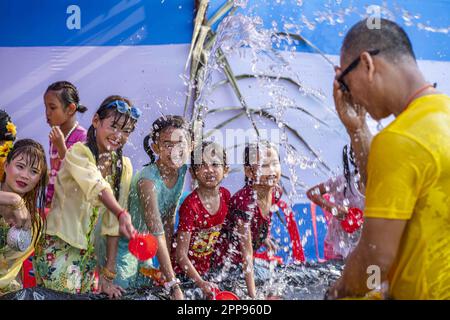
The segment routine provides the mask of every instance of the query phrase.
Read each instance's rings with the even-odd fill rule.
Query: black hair
[[[344,195],[348,194],[347,193],[347,185],[352,193],[353,193],[353,188],[349,187],[354,183],[354,181],[353,177],[358,174],[358,168],[356,164],[354,152],[352,147],[350,145],[350,150],[348,150],[349,145],[345,145],[343,149],[343,172],[347,183],[344,187]],[[350,164],[353,166],[354,170],[352,173],[350,170]]]
[[[261,147],[263,148],[272,149],[276,151],[279,159],[280,159],[280,156],[277,148],[270,141],[266,140],[259,140],[258,142],[248,143],[247,142],[244,151],[244,167],[250,167],[253,163],[252,162],[256,160],[256,157]],[[245,183],[246,185],[250,183],[251,182],[247,176],[245,176]]]
[[[204,152],[206,151],[211,152],[210,156],[215,156],[217,155],[222,158],[223,164],[224,167],[228,167],[226,150],[219,144],[215,142],[211,141],[203,141],[201,145],[196,147],[191,153],[191,166],[195,175],[195,169],[196,171],[200,164],[204,163],[205,159],[204,158]],[[201,157],[200,159],[197,157]]]
[[[189,141],[191,138],[191,131],[188,123],[185,118],[177,115],[164,115],[159,118],[153,122],[151,132],[144,138],[143,143],[143,147],[150,159],[150,163],[146,164],[146,166],[155,163],[156,159],[154,152],[151,147],[150,139],[154,143],[156,143],[161,132],[168,128],[172,128],[181,129],[185,130]]]
[[[0,109],[0,141],[15,141],[16,137],[17,136],[8,131],[7,127],[8,123],[12,123],[12,121],[9,115],[6,111]]]
[[[380,19],[380,27],[376,28],[372,27],[368,18],[367,18],[357,23],[349,30],[344,39],[341,51],[341,54],[347,55],[350,59],[354,59],[364,51],[376,50],[380,50],[379,55],[384,57],[393,62],[406,56],[410,57],[415,61],[416,58],[409,38],[404,29],[394,22],[383,18]]]
[[[99,108],[96,112],[100,120],[103,120],[110,117],[110,116],[114,116],[113,125],[117,124],[124,116],[125,120],[123,124],[121,130],[130,122],[133,126],[133,131],[135,127],[136,120],[131,117],[129,113],[122,113],[118,112],[115,108],[108,108],[107,106],[112,102],[116,100],[125,101],[129,106],[133,106],[130,100],[121,96],[117,95],[113,95],[106,98],[101,104]],[[122,147],[120,147],[116,152],[118,158],[115,164],[115,175],[114,184],[113,188],[115,197],[118,201],[120,192],[121,179],[123,167],[123,162],[122,158],[123,154]],[[96,140],[96,131],[92,124],[88,130],[86,144],[95,157],[96,163],[98,162],[99,152]]]
[[[67,81],[58,81],[51,84],[47,89],[45,93],[49,91],[57,91],[57,96],[60,101],[63,105],[64,111],[72,102],[76,107],[76,111],[82,113],[87,112],[88,108],[80,104],[80,100],[77,88],[71,83]]]
[[[27,156],[27,163],[31,164],[31,166],[38,166],[41,170],[41,176],[37,185],[34,189],[30,191],[22,197],[31,216],[32,223],[36,228],[39,236],[45,228],[45,220],[46,188],[48,181],[48,168],[44,149],[42,145],[34,140],[30,139],[22,139],[15,142],[5,161],[9,164],[13,160],[21,155]],[[6,173],[2,177],[2,182],[6,181]]]

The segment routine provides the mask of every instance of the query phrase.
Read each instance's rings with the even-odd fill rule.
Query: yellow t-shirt
[[[99,198],[100,192],[106,189],[113,192],[111,187],[107,180],[103,178],[96,165],[94,156],[88,147],[79,141],[71,147],[67,152],[61,168],[58,173],[55,185],[55,194],[50,211],[47,218],[46,234],[57,236],[74,247],[81,249],[87,249],[88,243],[86,236],[90,228],[90,220],[94,208],[99,208],[99,213],[102,218],[101,235],[119,236],[119,224],[116,216],[112,213],[106,210]],[[123,156],[122,161],[122,172],[120,192],[118,202],[123,208],[127,208],[128,198],[130,188],[132,173],[132,165],[129,158]]]
[[[450,96],[435,94],[421,97],[417,99],[387,127],[374,138],[369,154],[365,217],[374,218],[408,220],[390,276],[390,295],[395,299],[450,299]]]

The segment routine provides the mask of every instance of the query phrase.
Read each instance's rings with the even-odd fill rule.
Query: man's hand
[[[336,79],[340,76],[341,72],[339,68],[336,68],[336,75],[335,80],[333,86],[333,94],[335,105],[335,107],[341,121],[344,125],[349,133],[352,134],[362,129],[366,126],[366,111],[362,106],[357,106],[353,103],[351,95],[347,93],[343,93],[337,80]]]

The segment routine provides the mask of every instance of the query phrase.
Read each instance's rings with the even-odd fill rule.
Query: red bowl
[[[238,295],[237,297],[234,293],[227,291],[221,291],[218,289],[212,289],[214,295],[212,299],[215,300],[239,300]]]
[[[144,261],[154,257],[156,254],[158,248],[158,244],[157,240],[153,235],[149,234],[138,234],[130,240],[128,247],[130,252],[140,261]]]
[[[361,227],[364,220],[363,217],[363,211],[358,208],[350,208],[346,217],[341,223],[342,228],[348,233],[352,233],[359,229]]]

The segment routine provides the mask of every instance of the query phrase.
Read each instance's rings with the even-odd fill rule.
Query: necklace
[[[76,121],[74,125],[69,131],[65,137],[64,141],[65,141],[66,144],[69,137],[70,137],[73,132],[77,127],[78,126],[78,122]],[[53,147],[53,143],[50,143],[50,154],[51,158],[54,158],[59,157],[58,152],[55,153],[57,154],[52,153]]]
[[[436,88],[436,84],[427,84],[427,85],[420,88],[416,91],[409,97],[405,106],[404,110],[406,110],[413,101],[418,95],[422,93],[428,89],[433,88],[433,89]]]

